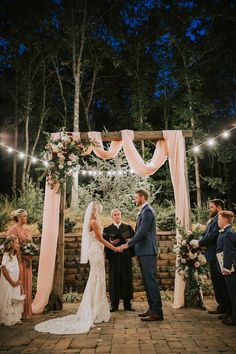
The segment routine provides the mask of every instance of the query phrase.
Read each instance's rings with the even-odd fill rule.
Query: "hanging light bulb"
[[[32,159],[32,163],[36,163],[37,161],[37,160],[34,156]]]
[[[7,151],[10,153],[14,152],[12,151],[14,150],[10,147],[8,147]]]
[[[200,146],[195,146],[193,149],[194,152],[198,153],[200,150]]]
[[[19,153],[20,160],[21,159],[23,159],[25,155],[25,154],[21,152],[22,153]]]
[[[215,140],[211,139],[210,140],[209,139],[207,143],[209,146],[213,146],[215,144]]]
[[[48,165],[49,165],[47,161],[45,161],[43,162],[44,166],[48,167]]]
[[[228,138],[230,134],[228,133],[230,132],[227,131],[223,132],[222,136],[225,138]]]

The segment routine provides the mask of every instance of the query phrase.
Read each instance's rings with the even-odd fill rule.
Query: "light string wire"
[[[206,145],[210,146],[214,145],[215,140],[216,140],[220,137],[228,138],[229,134],[228,133],[233,130],[236,129],[236,124],[234,124],[233,127],[221,133],[216,136],[211,138],[207,141],[189,148],[186,152],[190,152],[191,151],[195,152],[199,152],[201,147]],[[33,163],[39,162],[43,163],[47,168],[48,164],[48,161],[44,160],[41,159],[31,155],[23,153],[23,152],[13,148],[1,142],[0,141],[0,146],[4,147],[10,153],[15,152],[20,155],[18,157],[22,158],[26,157],[31,159]],[[92,175],[93,174],[93,170],[80,170],[80,171],[84,176],[87,172]],[[130,170],[131,174],[134,171]],[[119,174],[121,174],[121,171],[118,171]],[[110,173],[114,173],[114,171]],[[91,172],[91,173],[88,172],[92,171]]]
[[[209,146],[213,146],[215,142],[219,137],[228,138],[229,136],[229,132],[235,129],[236,129],[236,124],[234,124],[233,127],[221,133],[214,137],[210,138],[205,142],[198,144],[192,147],[185,151],[188,152],[192,151],[195,152],[199,152],[201,147],[204,146],[208,145]]]

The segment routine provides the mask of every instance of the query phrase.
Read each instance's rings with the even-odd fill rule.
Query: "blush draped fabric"
[[[111,159],[117,156],[122,147],[123,147],[127,160],[131,169],[136,173],[142,176],[149,176],[155,173],[165,162],[167,158],[169,162],[172,182],[174,190],[175,202],[175,212],[178,220],[187,231],[189,227],[189,211],[188,192],[185,173],[185,167],[184,163],[186,156],[184,138],[181,131],[163,131],[163,135],[164,139],[157,142],[152,159],[146,163],[139,154],[133,142],[134,136],[134,132],[130,130],[122,130],[122,141],[112,141],[109,147],[105,149],[102,142],[101,133],[97,132],[89,132],[89,138],[97,144],[89,146],[86,152],[87,155],[93,151],[97,156],[103,159]],[[37,292],[32,305],[33,313],[41,313],[48,301],[53,284],[53,280],[56,252],[59,222],[59,210],[60,196],[55,189],[51,190],[46,184],[42,236],[37,286]],[[173,308],[179,308],[184,306],[184,293],[185,283],[182,277],[176,272],[175,283],[174,301]],[[80,133],[72,133],[74,139],[80,141]],[[54,133],[51,137],[58,138],[60,133]]]

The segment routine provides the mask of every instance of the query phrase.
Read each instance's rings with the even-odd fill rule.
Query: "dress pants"
[[[157,271],[157,255],[149,255],[145,256],[139,256],[141,271],[145,289],[149,306],[149,309],[152,314],[157,315],[163,316],[162,305],[161,297],[160,295],[160,291],[156,275]]]

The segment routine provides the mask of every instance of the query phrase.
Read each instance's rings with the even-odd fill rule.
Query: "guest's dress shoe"
[[[226,316],[222,321],[223,324],[229,325],[236,326],[236,320],[235,320],[228,316]]]
[[[111,307],[110,310],[110,312],[113,312],[118,311],[118,308],[114,307]]]
[[[144,313],[139,313],[138,316],[141,317],[148,317],[150,315],[150,311],[149,310]]]
[[[164,320],[164,319],[162,315],[155,314],[151,314],[147,317],[144,317],[140,319],[143,321],[160,321]]]
[[[208,314],[223,314],[226,312],[218,308],[214,309],[216,310],[208,310]]]
[[[126,311],[135,311],[135,309],[131,306],[123,309]]]

